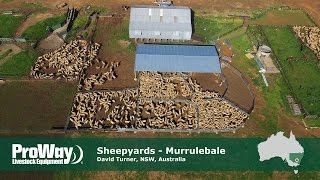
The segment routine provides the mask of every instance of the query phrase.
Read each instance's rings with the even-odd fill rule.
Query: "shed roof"
[[[191,12],[190,8],[181,6],[165,6],[167,7],[159,6],[132,6],[130,14],[130,30],[136,30],[159,31],[192,31],[191,20]]]
[[[221,73],[221,69],[220,65],[219,56],[215,47],[216,46],[204,46],[182,45],[164,45],[146,44],[137,46],[136,54],[135,67],[135,71],[148,71],[171,72],[187,72],[210,73]]]

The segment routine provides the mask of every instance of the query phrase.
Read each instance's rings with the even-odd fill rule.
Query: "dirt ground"
[[[116,67],[115,71],[117,78],[110,81],[106,81],[103,85],[98,85],[94,86],[94,90],[114,89],[129,88],[137,87],[137,81],[134,81],[134,75],[133,71],[134,63],[134,57],[131,55],[124,53],[120,53],[122,54],[118,54],[111,57],[103,58],[107,62],[120,62],[120,66]],[[89,67],[86,71],[86,75],[91,75],[99,73],[104,73],[104,71],[98,71],[95,69],[95,65]]]
[[[266,16],[255,20],[250,20],[246,21],[245,25],[270,25],[277,26],[292,25],[290,26],[299,25],[312,26],[313,24],[309,19],[304,13],[303,11],[292,11],[288,10],[286,11],[274,11],[268,12]]]
[[[228,82],[228,87],[227,91],[225,95],[226,98],[231,101],[237,105],[241,108],[249,112],[252,110],[254,102],[253,96],[250,94],[250,90],[244,82],[243,78],[239,76],[238,72],[236,72],[232,69],[228,67],[223,66],[223,73],[225,76]]]
[[[231,48],[227,45],[223,43],[223,40],[221,40],[216,43],[218,43],[220,47],[220,51],[219,52],[220,56],[225,56],[231,58],[232,58],[234,53],[232,49],[233,48]]]
[[[22,172],[13,172],[15,173],[9,172],[1,172],[1,179],[11,180],[18,179],[35,179],[36,176],[38,180],[39,179],[53,180],[54,178],[54,172],[49,172],[29,171],[26,171]]]
[[[0,107],[0,124],[1,122],[0,132],[14,133],[41,132],[45,132],[55,126],[64,126],[71,107],[76,88],[76,84],[51,81],[13,81],[7,80],[5,85],[2,85],[0,89],[0,102],[4,103]]]
[[[290,117],[287,116],[286,113],[282,113],[278,119],[278,126],[286,131],[286,132],[288,136],[291,130],[295,135],[297,137],[320,137],[320,129],[306,129],[303,124],[300,118]],[[282,108],[281,111],[284,111]]]
[[[222,77],[219,78],[219,77],[213,74],[201,73],[193,73],[192,77],[191,78],[197,82],[201,87],[203,90],[204,91],[214,91],[218,93],[222,96],[224,95],[227,89],[228,84],[226,83],[228,82],[223,82],[221,83],[222,80]],[[221,84],[221,86],[219,85]]]
[[[64,40],[60,38],[57,34],[51,34],[51,35],[44,39],[40,41],[38,47],[36,48],[40,48],[40,52],[41,51],[48,53],[53,51],[57,49],[63,45],[64,44]]]
[[[109,31],[111,31],[110,26],[116,26],[120,25],[123,20],[122,18],[99,18],[98,21],[94,38],[93,41],[102,45],[99,51],[97,58],[103,61],[108,62],[120,62],[120,65],[116,68],[116,72],[117,78],[111,81],[108,81],[104,84],[99,86],[95,86],[95,89],[98,90],[112,88],[120,88],[137,87],[137,81],[134,81],[134,54],[130,54],[125,52],[117,53],[119,52],[114,52],[108,47],[111,46],[107,40]],[[94,74],[95,70],[94,66],[87,68],[87,75]],[[119,42],[114,42],[117,43]]]

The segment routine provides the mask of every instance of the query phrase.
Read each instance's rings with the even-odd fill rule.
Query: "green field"
[[[73,99],[76,89],[74,84],[54,81],[14,81],[10,82],[6,82],[6,84],[1,86],[0,91],[0,102],[4,103],[0,107],[0,124],[1,122],[0,131],[3,133],[29,133],[45,132],[53,126],[61,125],[64,126],[73,101]]]
[[[194,24],[195,28],[195,33],[194,35],[204,39],[205,41],[209,41],[217,39],[220,36],[242,25],[243,21],[242,19],[223,18],[221,17],[201,17],[197,16],[196,15]]]
[[[4,37],[8,38],[9,37],[13,37],[17,29],[24,20],[25,18],[25,16],[20,16],[4,15],[0,15],[0,37]]]
[[[272,27],[262,27],[263,30],[270,44],[274,54],[276,55],[281,65],[282,69],[291,85],[293,91],[298,98],[298,100],[307,111],[311,114],[320,115],[320,100],[320,71],[317,65],[317,60],[310,50],[308,48],[304,48],[299,41],[295,36],[289,27],[281,27],[276,28]],[[288,57],[304,57],[305,54],[308,59],[289,60]]]
[[[2,0],[3,4],[4,3],[12,2],[14,0]]]
[[[89,17],[86,15],[78,15],[80,16],[76,16],[78,17],[74,20],[71,30],[82,28],[87,24],[88,20]]]
[[[76,38],[78,32],[84,29],[86,25],[89,20],[89,16],[87,15],[82,14],[78,15],[73,23],[71,28],[70,30],[67,34],[66,41],[68,41],[72,40]]]
[[[34,50],[30,49],[28,49],[12,56],[11,59],[4,63],[5,64],[0,65],[0,75],[4,76],[8,75],[9,76],[18,76],[27,75],[30,71],[31,68],[36,60],[37,56],[37,54]]]
[[[247,76],[251,79],[258,91],[254,96],[260,96],[265,104],[263,109],[257,107],[254,112],[250,116],[250,121],[254,121],[260,128],[259,132],[255,132],[258,136],[270,134],[277,132],[279,130],[278,125],[278,118],[280,113],[280,107],[284,105],[281,97],[283,92],[282,87],[282,81],[281,77],[276,77],[270,84],[269,88],[266,87],[258,70],[256,63],[253,59],[248,59],[245,55],[247,50],[252,50],[252,45],[249,38],[246,33],[242,29],[237,31],[243,32],[230,39],[232,45],[234,50],[235,55],[233,59],[232,64]]]
[[[0,56],[0,62],[6,58],[12,51],[10,48],[9,50],[8,50],[2,54]]]
[[[24,37],[29,40],[39,40],[45,38],[48,33],[47,32],[47,27],[51,27],[57,24],[62,22],[63,21],[65,17],[63,16],[58,16],[54,17],[48,18],[30,27],[25,31],[23,33],[23,37]]]
[[[121,49],[123,49],[119,44],[119,40],[123,40],[127,41],[131,40],[129,38],[129,33],[128,35],[129,29],[129,21],[125,21],[119,26],[115,28],[110,32],[109,37],[108,35],[109,40],[108,44],[111,45],[111,49],[113,49],[115,51],[121,51]],[[135,47],[131,44],[128,47],[129,51],[134,52]]]
[[[308,127],[320,127],[320,119],[307,119],[305,120],[304,120]]]
[[[267,44],[267,40],[263,33],[263,31],[261,27],[262,26],[248,26],[247,30],[246,34],[247,32],[248,38],[249,36],[251,41],[257,48],[259,45],[266,44]]]
[[[94,12],[96,12],[100,14],[104,15],[108,14],[111,10],[108,8],[100,6],[91,6],[89,10],[87,10],[88,14],[90,14]]]

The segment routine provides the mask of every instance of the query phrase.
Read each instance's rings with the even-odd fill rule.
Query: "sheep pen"
[[[76,40],[66,44],[65,44],[58,49],[52,52],[39,57],[38,58],[35,64],[31,69],[30,76],[36,79],[60,79],[62,78],[68,80],[78,80],[81,74],[83,69],[91,65],[92,61],[97,55],[100,45],[96,43],[90,43],[86,41],[82,40]]]
[[[108,81],[111,81],[117,78],[118,76],[116,73],[116,69],[120,64],[120,62],[106,62],[99,59],[95,59],[92,64],[93,65],[95,65],[95,68],[96,72],[92,74],[83,73],[82,77],[80,79],[78,87],[78,90],[81,91],[85,90],[86,91],[92,90],[95,86],[103,85],[104,84]]]
[[[114,130],[122,128],[126,128],[138,130],[154,130],[158,129],[181,130],[234,130],[240,127],[248,117],[247,113],[219,95],[219,93],[212,91],[203,91],[200,85],[184,74],[180,73],[141,72],[139,75],[139,87],[120,91],[102,91],[80,92],[76,94],[70,116],[70,120],[76,128],[88,127],[95,129],[109,129]]]

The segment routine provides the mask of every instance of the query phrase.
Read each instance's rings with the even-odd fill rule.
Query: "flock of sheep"
[[[80,92],[76,94],[70,116],[70,121],[73,122],[76,128],[82,127],[86,127],[102,129],[102,128],[107,129],[108,128],[112,129],[119,128],[142,128],[165,129],[193,129],[197,127],[197,115],[196,108],[192,103],[188,102],[162,101],[155,101],[142,99],[138,100],[138,95],[137,90],[129,89],[130,90],[118,91],[99,91],[82,93]]]
[[[247,119],[248,115],[243,111],[240,110],[232,105],[232,104],[225,100],[205,100],[197,103],[199,112],[199,129],[209,129],[226,130],[231,129],[229,130],[235,129],[239,127],[243,124],[245,119]]]
[[[139,99],[138,115],[137,120],[136,128],[169,129],[196,129],[198,125],[198,118],[197,109],[195,105],[191,102],[187,101],[180,101],[182,102],[170,100],[166,101],[155,101],[143,99]]]
[[[70,121],[73,122],[76,128],[88,125],[93,128],[117,128],[122,127],[129,128],[134,126],[137,112],[137,90],[130,90],[118,91],[100,91],[81,93],[83,92],[78,92],[75,97],[72,109],[70,115]]]
[[[241,110],[215,92],[203,91],[199,84],[189,78],[182,77],[177,74],[170,76],[154,72],[143,72],[139,74],[140,84],[138,89],[132,89],[120,91],[108,91],[80,92],[76,95],[70,117],[70,121],[74,123],[76,128],[82,127],[101,128],[108,128],[113,129],[117,128],[150,129],[195,129],[218,130],[224,130],[228,129],[233,130],[241,126],[249,115]]]
[[[236,129],[241,125],[248,116],[245,112],[234,106],[228,101],[221,97],[219,93],[208,91],[203,91],[198,83],[185,74],[179,73],[139,72],[139,87],[136,89],[128,89],[120,91],[91,91],[95,86],[100,85],[117,78],[116,69],[120,64],[119,62],[106,62],[96,58],[100,45],[96,43],[89,43],[83,40],[75,40],[48,54],[40,56],[31,70],[31,75],[36,79],[55,79],[78,80],[81,75],[78,87],[79,91],[85,90],[90,92],[78,92],[75,96],[73,106],[69,118],[76,128],[83,127],[102,129],[110,128],[111,129],[123,128],[144,129],[200,129],[213,130]],[[319,42],[314,42],[315,33],[319,34],[319,30],[310,29],[308,35],[303,39],[309,43],[312,49],[319,50]],[[89,68],[93,68],[95,73],[89,75],[84,72]],[[301,36],[305,34],[300,33]]]
[[[173,99],[178,97],[179,96],[186,97],[191,96],[193,92],[192,91],[191,87],[188,86],[188,83],[186,79],[181,76],[176,75],[171,76],[166,74],[164,77],[161,73],[155,72],[140,72],[139,77],[139,82],[140,86],[139,89],[141,97],[150,98],[169,99]]]
[[[88,91],[93,89],[95,86],[99,85],[103,85],[107,81],[111,81],[117,78],[116,69],[120,64],[120,62],[108,62],[102,61],[99,59],[95,59],[94,61],[95,69],[100,71],[99,73],[88,75],[84,73],[79,82],[78,89],[80,90],[84,90]]]
[[[317,56],[318,59],[320,59],[320,28],[318,27],[297,26],[296,26],[294,26],[293,29],[294,31],[297,35],[310,49],[314,51],[314,52]]]
[[[150,72],[141,72],[139,75],[139,84],[140,84],[139,88],[140,96],[145,98],[166,99],[185,98],[190,99],[199,97],[204,99],[213,98],[219,98],[220,94],[212,91],[203,91],[199,84],[198,84],[193,80],[189,77],[184,76],[183,74],[175,73],[170,74],[166,73]]]
[[[77,80],[81,74],[82,70],[87,67],[91,65],[92,61],[97,55],[100,45],[96,43],[90,43],[86,41],[82,40],[76,40],[66,44],[65,44],[58,49],[52,52],[39,57],[38,58],[35,64],[31,69],[30,75],[36,79],[58,79],[62,78],[68,80]]]

